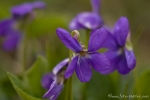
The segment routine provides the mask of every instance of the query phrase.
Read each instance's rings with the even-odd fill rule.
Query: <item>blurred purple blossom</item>
[[[0,21],[0,36],[6,36],[7,35],[10,30],[11,32],[11,28],[14,21],[11,19],[7,19]]]
[[[28,3],[24,3],[13,7],[11,8],[11,12],[13,16],[13,18],[15,18],[16,19],[25,17],[26,15],[30,15],[31,14],[32,15],[34,10],[37,9],[42,9],[46,7],[44,6],[46,6],[44,2],[37,1],[37,2]]]
[[[20,31],[17,31],[19,30],[14,28],[16,27],[14,27],[16,23],[20,23],[15,19],[21,18],[25,18],[24,17],[29,14],[33,15],[32,14],[35,9],[41,9],[45,8],[45,4],[44,2],[36,1],[38,2],[26,3],[22,4],[17,6],[15,6],[11,8],[11,12],[13,16],[13,18],[6,19],[1,21],[0,24],[0,36],[3,41],[2,42],[2,48],[7,51],[11,51],[16,49],[18,44],[19,44],[19,40],[20,41],[22,36]]]
[[[52,72],[52,73],[45,74],[42,79],[41,82],[42,86],[46,89],[49,90],[44,94],[43,98],[49,98],[51,100],[56,100],[57,96],[58,97],[62,90],[64,86],[64,82],[65,80],[64,76],[65,70],[63,70],[64,67],[68,65],[69,59],[66,59],[60,62],[60,63],[55,66]]]
[[[127,18],[125,17],[121,17],[116,23],[114,27],[114,28],[113,32],[108,31],[108,37],[104,44],[103,43],[103,47],[108,48],[108,51],[105,53],[108,58],[112,61],[112,67],[109,68],[110,72],[112,72],[117,69],[120,74],[128,74],[136,65],[136,59],[131,45],[130,36],[129,23]],[[104,73],[107,74],[109,73]]]
[[[66,47],[72,50],[76,53],[76,55],[69,64],[65,73],[65,77],[68,78],[75,72],[73,71],[75,71],[78,77],[81,82],[87,82],[91,79],[92,75],[92,71],[90,66],[91,66],[97,71],[102,74],[108,70],[111,65],[111,63],[105,55],[98,52],[96,51],[99,50],[102,46],[102,45],[105,41],[107,37],[107,31],[103,28],[101,28],[94,32],[90,37],[89,43],[88,46],[88,51],[82,43],[80,43],[74,38],[65,30],[61,28],[58,28],[56,31],[57,34],[60,39],[64,44]]]
[[[0,23],[0,37],[3,41],[2,42],[2,48],[7,51],[12,51],[16,49],[18,44],[19,44],[20,38],[21,40],[21,35],[19,31],[17,31],[12,28],[14,23],[14,20],[10,19],[4,19],[6,20],[2,20]]]
[[[100,4],[100,0],[91,0],[91,3],[93,10],[92,12],[85,12],[79,13],[75,18],[74,17],[70,23],[69,28],[72,30],[87,29],[94,30],[99,28],[103,25],[103,21],[100,15],[99,14]]]

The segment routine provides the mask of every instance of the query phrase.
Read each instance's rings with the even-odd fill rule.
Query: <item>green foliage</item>
[[[22,78],[22,80],[19,79],[13,75],[8,72],[8,76],[14,88],[15,89],[22,100],[41,100],[43,99],[39,99],[37,98],[41,98],[44,93],[44,91],[42,87],[41,86],[41,79],[43,75],[43,74],[47,72],[47,62],[43,57],[39,56],[38,58],[31,68],[26,72]]]
[[[20,80],[16,77],[8,72],[8,76],[14,88],[17,92],[19,96],[20,96],[22,100],[40,100],[42,99],[38,99],[31,96],[24,92],[21,88],[22,88],[22,84]]]
[[[0,70],[0,100],[11,100],[12,97],[14,100],[13,96],[14,97],[15,94],[16,96],[16,93],[11,84],[8,78],[6,73],[1,69]]]
[[[65,27],[66,23],[65,25],[65,21],[62,15],[50,15],[52,16],[46,15],[47,16],[42,15],[44,16],[40,16],[33,20],[34,21],[30,23],[27,27],[27,31],[28,37],[39,37],[44,35],[47,34],[51,33],[54,34],[56,29],[59,27]]]
[[[39,56],[36,61],[30,69],[26,72],[24,77],[25,81],[27,81],[30,87],[30,91],[36,96],[38,97],[42,97],[43,93],[44,92],[42,87],[41,86],[41,79],[44,73],[45,74],[46,73],[48,68],[46,59],[42,58],[44,57]]]
[[[143,72],[139,78],[137,78],[134,88],[134,94],[137,94],[142,96],[143,95],[149,95],[149,99],[150,97],[150,89],[149,91],[150,87],[149,88],[150,80],[150,70]]]

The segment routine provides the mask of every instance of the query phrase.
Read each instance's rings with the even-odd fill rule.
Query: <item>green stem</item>
[[[126,97],[128,90],[128,82],[125,87],[124,94]],[[127,98],[122,99],[125,100],[127,100]]]
[[[68,92],[69,92],[68,89],[68,83],[69,79],[68,79],[65,86],[65,100],[68,100],[68,95],[69,97]]]
[[[53,51],[52,53],[53,49],[52,51],[53,48],[51,48],[53,44],[51,44],[51,39],[53,38],[50,38],[52,36],[48,35],[48,37],[49,37],[46,41],[46,54],[48,61],[49,70],[52,70],[52,66],[51,68],[50,64],[51,66],[50,62],[51,64],[51,59],[52,55]]]
[[[85,38],[85,43],[86,47],[88,47],[88,43],[90,35],[90,33],[91,31],[87,29],[86,32],[86,37],[85,35],[86,40]]]
[[[27,68],[27,40],[26,35],[25,33],[23,44],[23,67],[25,71]]]
[[[69,99],[67,100],[73,100],[73,96],[72,89],[72,76],[69,80],[69,90],[68,88],[69,92]]]
[[[87,100],[87,96],[86,92],[87,84],[83,84],[82,89],[82,93],[81,100]]]
[[[66,84],[65,95],[65,100],[73,100],[72,86],[72,77],[71,77],[67,80]],[[73,51],[69,50],[69,63],[70,63],[72,56],[72,52]]]
[[[27,68],[27,38],[28,40],[27,35],[27,30],[29,22],[29,19],[27,18],[23,20],[18,20],[19,25],[18,29],[23,32],[24,32],[23,45],[23,58],[22,56],[23,62],[22,60],[23,64],[23,70],[24,72]]]

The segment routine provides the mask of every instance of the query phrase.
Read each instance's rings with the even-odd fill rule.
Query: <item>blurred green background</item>
[[[93,75],[92,80],[88,83],[84,84],[79,82],[75,75],[74,79],[74,83],[73,87],[74,95],[75,100],[111,100],[111,98],[108,98],[108,94],[112,94],[117,95],[124,92],[126,85],[128,82],[127,94],[149,95],[150,96],[150,92],[146,91],[150,89],[149,83],[150,81],[150,38],[150,11],[149,13],[150,5],[150,0],[101,0],[101,6],[100,13],[106,25],[113,26],[119,17],[125,16],[129,19],[130,25],[131,35],[135,53],[137,60],[137,65],[135,69],[128,75],[122,76],[115,72],[113,74],[104,76],[97,73],[93,71]],[[27,32],[28,36],[27,57],[27,66],[30,67],[34,63],[36,59],[38,54],[42,55],[48,58],[48,71],[50,71],[57,63],[63,59],[68,57],[68,50],[60,41],[57,37],[55,31],[57,27],[62,27],[70,31],[68,25],[71,19],[77,14],[84,11],[91,11],[92,9],[90,4],[90,0],[42,0],[46,3],[47,7],[46,9],[38,12],[36,18],[28,25]],[[14,74],[19,76],[23,73],[22,64],[22,53],[23,49],[21,42],[17,50],[13,52],[8,52],[3,51],[0,47],[0,100],[20,100],[7,77],[6,72],[8,71]],[[9,0],[11,1],[4,0],[0,0],[0,20],[11,17],[10,10],[11,7],[25,2],[36,1],[34,0]],[[84,31],[81,31],[81,37],[84,41]],[[35,97],[41,98],[45,91],[41,93],[41,95]],[[61,95],[59,100],[63,100],[61,98],[64,95]],[[146,99],[134,99],[137,100],[144,100]],[[150,97],[147,99],[146,100],[150,100]]]

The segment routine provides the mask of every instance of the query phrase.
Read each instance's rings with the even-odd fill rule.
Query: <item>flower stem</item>
[[[50,65],[52,59],[51,58],[53,55],[52,56],[53,52],[53,48],[51,48],[53,45],[51,42],[53,38],[52,39],[50,35],[47,36],[49,37],[46,41],[46,56],[48,60],[49,71],[50,70],[52,70],[52,67]]]
[[[27,68],[27,60],[26,62],[27,58],[27,40],[26,35],[25,33],[23,44],[23,67],[25,71]]]
[[[23,49],[22,54],[23,52],[23,58],[22,56],[23,62],[22,60],[23,64],[23,70],[24,72],[27,68],[27,47],[28,43],[27,45],[28,40],[26,39],[28,39],[27,32],[28,25],[30,21],[29,22],[29,18],[26,18],[26,19],[18,21],[19,24],[20,22],[20,25],[19,30],[23,32],[24,32],[23,43]]]
[[[69,80],[69,94],[70,98],[67,100],[73,100],[72,85],[72,75]],[[71,62],[72,56],[72,51],[70,49],[69,54],[69,64]]]
[[[85,39],[86,37],[85,41],[86,47],[88,47],[88,43],[90,34],[91,31],[87,29],[86,31],[86,35]]]
[[[66,84],[65,95],[65,100],[73,100],[72,86],[72,77],[71,77],[67,80]],[[72,55],[72,51],[70,49],[69,51],[69,64],[71,61]]]
[[[72,87],[72,76],[70,79],[70,100],[73,100],[73,96]]]
[[[128,90],[128,84],[127,82],[124,90],[124,94],[125,96],[129,94],[127,94]],[[127,98],[122,99],[125,100],[127,100]]]
[[[68,89],[68,79],[65,86],[65,100],[68,100],[68,95],[69,97],[68,92],[69,92]]]

